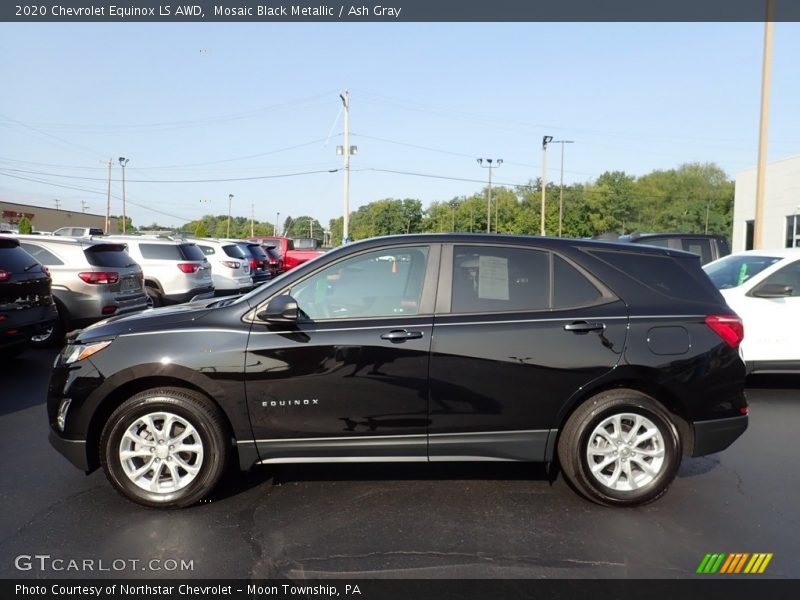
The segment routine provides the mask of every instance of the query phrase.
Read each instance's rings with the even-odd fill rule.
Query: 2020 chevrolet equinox
[[[697,255],[674,250],[582,240],[462,234],[380,237],[340,247],[238,298],[202,301],[109,319],[83,330],[56,358],[49,389],[48,408],[52,444],[83,471],[102,467],[113,486],[133,502],[156,507],[187,507],[207,495],[231,461],[246,470],[256,464],[310,462],[487,460],[557,462],[573,488],[589,499],[605,505],[630,506],[654,500],[668,490],[684,454],[696,456],[722,451],[746,430],[748,417],[744,388],[745,367],[736,349],[743,338],[742,324],[703,272]]]

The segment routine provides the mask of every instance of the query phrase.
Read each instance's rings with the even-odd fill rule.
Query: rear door
[[[627,311],[624,303],[575,263],[544,249],[503,245],[477,244],[446,247],[443,254],[430,363],[430,400],[429,455],[431,461],[470,457],[504,460],[542,460],[559,410],[580,387],[612,369],[618,363],[624,346],[627,324]]]

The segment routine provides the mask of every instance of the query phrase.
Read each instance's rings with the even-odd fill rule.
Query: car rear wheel
[[[154,288],[146,285],[145,289],[147,294],[151,301],[153,307],[160,307],[164,305],[163,300],[159,292]]]
[[[149,507],[176,508],[192,505],[210,493],[224,471],[228,454],[225,422],[219,410],[210,400],[195,392],[178,388],[162,388],[142,392],[132,397],[115,410],[104,427],[100,444],[101,462],[108,479],[121,494],[132,501]]]
[[[610,506],[634,506],[653,501],[665,493],[677,474],[682,452],[680,436],[668,412],[653,398],[632,390],[613,390],[594,397],[578,407],[568,420],[560,436],[558,444],[558,457],[566,478],[578,492],[594,502]]]
[[[62,310],[59,306],[58,308],[58,314],[56,319],[52,326],[48,328],[40,334],[32,336],[30,341],[33,347],[40,347],[61,346],[64,342],[66,334],[66,327]]]

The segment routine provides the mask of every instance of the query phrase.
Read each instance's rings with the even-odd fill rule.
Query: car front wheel
[[[175,508],[192,505],[210,493],[224,471],[228,452],[224,419],[216,405],[198,393],[178,388],[162,388],[139,393],[126,401],[115,410],[104,427],[101,439],[101,462],[107,477],[117,490],[130,500],[149,507]]]
[[[569,482],[584,496],[597,503],[610,506],[634,506],[653,501],[665,493],[674,479],[680,464],[682,449],[680,436],[667,411],[653,398],[632,390],[615,390],[595,396],[577,408],[567,421],[559,439],[558,455],[561,466]]]

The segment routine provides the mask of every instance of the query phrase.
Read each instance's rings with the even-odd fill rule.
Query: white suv
[[[253,288],[250,264],[250,257],[246,255],[238,243],[233,241],[225,241],[210,239],[194,239],[186,241],[194,242],[202,252],[211,265],[213,280],[217,295],[237,294],[247,292]]]
[[[142,268],[144,275],[145,289],[152,300],[154,306],[187,302],[196,297],[209,298],[214,296],[214,287],[211,275],[211,267],[203,253],[194,243],[150,236],[111,236],[107,238],[127,244],[128,252]]]

